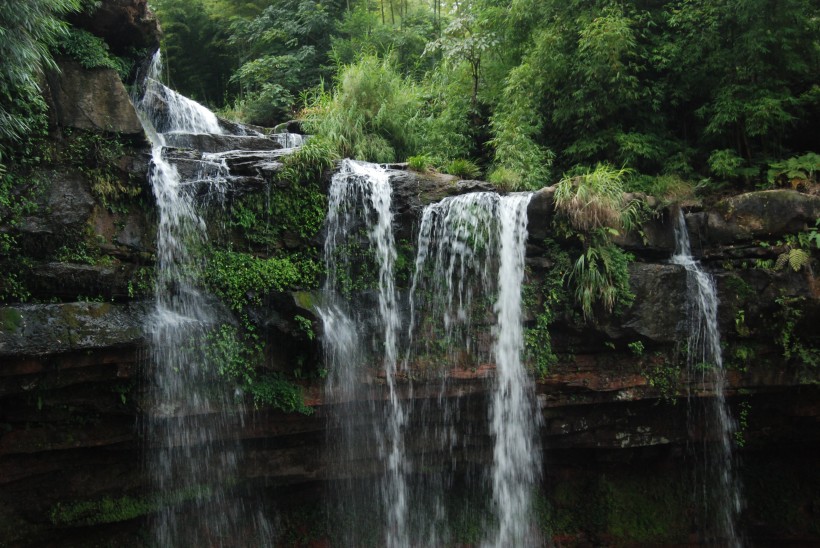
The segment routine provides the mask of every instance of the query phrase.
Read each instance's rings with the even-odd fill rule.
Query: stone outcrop
[[[161,32],[159,22],[155,15],[149,8],[147,0],[103,0],[91,14],[78,14],[71,19],[72,24],[84,29],[99,37],[104,39],[114,53],[120,55],[127,53],[133,48],[149,50],[149,56],[160,47]]]
[[[143,128],[126,90],[115,70],[106,68],[85,69],[76,61],[63,59],[58,63],[59,71],[50,73],[48,80],[51,101],[57,124],[62,127],[114,133],[132,137],[142,137]]]

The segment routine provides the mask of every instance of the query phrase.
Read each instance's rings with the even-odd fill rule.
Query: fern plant
[[[816,182],[815,175],[820,169],[820,154],[814,153],[808,153],[798,157],[792,157],[782,161],[770,164],[770,168],[768,171],[768,182],[772,185],[779,185],[784,186],[788,182],[794,189],[801,184]]]
[[[618,306],[630,306],[634,299],[634,294],[630,291],[628,265],[633,257],[612,243],[607,232],[601,229],[596,232],[567,275],[567,281],[573,286],[576,301],[581,307],[585,321],[592,319],[596,303],[600,304],[607,313],[612,312]]]

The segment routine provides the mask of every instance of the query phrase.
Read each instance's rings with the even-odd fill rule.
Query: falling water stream
[[[231,488],[237,484],[237,467],[241,459],[241,447],[234,434],[243,423],[244,413],[232,390],[218,380],[218,364],[206,349],[209,337],[226,314],[201,285],[202,262],[201,248],[207,241],[205,222],[200,213],[202,194],[224,196],[227,166],[222,162],[204,158],[195,181],[182,180],[177,169],[164,155],[164,132],[222,133],[216,116],[205,108],[165,87],[155,79],[160,72],[158,53],[147,81],[145,94],[137,106],[152,145],[152,162],[149,177],[158,208],[157,269],[155,288],[156,309],[150,326],[151,368],[150,412],[147,422],[148,455],[147,465],[158,492],[163,494],[165,501],[153,524],[154,544],[158,546],[265,546],[270,544],[271,532],[259,506],[231,493]],[[183,514],[179,503],[186,503]]]
[[[670,262],[683,266],[687,274],[687,304],[689,311],[688,323],[689,329],[687,363],[690,380],[699,382],[699,389],[705,392],[711,388],[714,397],[689,398],[690,427],[701,430],[702,447],[697,452],[696,480],[700,530],[705,542],[737,547],[742,544],[736,528],[736,519],[739,514],[741,502],[739,484],[734,472],[731,442],[735,426],[725,399],[726,382],[717,319],[718,301],[715,283],[711,276],[704,272],[691,253],[689,237],[683,212],[679,210],[675,228],[676,250]]]
[[[326,305],[319,311],[325,326],[325,347],[329,362],[328,390],[332,399],[350,401],[356,398],[363,367],[367,365],[383,367],[386,391],[383,420],[373,423],[374,430],[362,437],[355,435],[357,416],[348,413],[340,418],[344,432],[341,444],[333,447],[352,460],[355,451],[374,442],[384,464],[378,489],[386,514],[385,545],[393,547],[408,546],[410,542],[407,526],[407,491],[403,440],[406,412],[397,392],[398,338],[400,322],[394,278],[396,255],[391,207],[391,189],[386,170],[377,165],[345,160],[332,180],[329,195],[327,230],[324,252],[327,275],[324,291]],[[354,271],[356,266],[350,247],[351,243],[363,246],[372,256],[377,277],[376,281],[378,314],[374,320],[369,310],[354,303],[348,284],[363,273]],[[368,353],[361,346],[367,339],[361,335],[369,335],[373,345]]]
[[[449,368],[474,368],[493,360],[497,365],[487,409],[494,446],[492,466],[484,473],[493,498],[491,518],[485,525],[483,546],[534,546],[541,542],[532,525],[531,490],[540,477],[540,453],[536,444],[537,414],[532,386],[521,359],[523,348],[521,289],[523,278],[529,193],[502,197],[494,193],[475,193],[446,199],[426,207],[422,215],[414,273],[409,296],[409,319],[405,338],[398,335],[401,324],[394,275],[396,256],[390,208],[390,187],[387,172],[378,166],[345,160],[331,183],[325,252],[327,275],[322,310],[325,351],[328,363],[328,397],[338,404],[334,420],[340,439],[329,445],[334,459],[348,464],[342,475],[355,476],[363,445],[377,447],[382,463],[378,490],[384,514],[382,542],[388,546],[441,545],[451,541],[445,500],[460,461],[457,455],[465,432],[447,394]],[[368,302],[368,288],[350,286],[363,275],[361,261],[374,263],[364,269],[378,272],[376,295]],[[407,426],[412,414],[421,423],[424,442],[411,454],[407,449]],[[422,396],[423,405],[411,404],[415,383],[410,378],[426,383],[439,382],[438,397]],[[383,400],[383,414],[374,431],[363,430],[359,421],[364,414],[378,414],[375,399]],[[361,496],[349,483],[334,499],[356,507]],[[384,376],[382,396],[367,396],[370,389],[380,366]],[[344,544],[356,545],[361,540],[352,534]],[[361,408],[362,400],[370,401],[370,409]],[[398,381],[405,376],[401,395]],[[369,311],[377,307],[377,318]]]

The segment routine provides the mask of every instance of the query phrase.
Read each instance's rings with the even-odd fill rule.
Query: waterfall
[[[375,443],[383,464],[379,493],[387,515],[383,542],[388,546],[407,546],[410,542],[407,526],[407,491],[403,439],[403,431],[407,416],[397,391],[398,337],[400,322],[394,278],[396,251],[392,230],[391,193],[387,172],[377,165],[345,160],[331,182],[324,253],[327,275],[324,291],[326,305],[319,311],[325,326],[325,352],[329,362],[328,391],[333,401],[350,401],[358,398],[363,367],[368,362],[384,369],[386,389],[383,420],[373,423],[374,431],[362,438],[355,434],[359,417],[354,404],[351,411],[338,417],[343,431],[340,452],[352,463],[355,459],[354,454],[365,446]],[[377,276],[376,280],[378,317],[374,320],[366,310],[353,302],[350,284],[360,277],[350,244],[359,245],[364,253],[371,255]],[[370,335],[375,342],[370,354],[361,347],[362,334]],[[355,506],[356,497],[343,492],[340,497]]]
[[[459,410],[452,409],[446,399],[449,369],[476,369],[489,360],[496,361],[496,373],[489,405],[490,433],[494,441],[492,468],[485,474],[492,492],[495,530],[485,533],[484,546],[528,546],[541,544],[532,524],[531,490],[540,478],[541,455],[535,440],[539,423],[532,386],[521,358],[523,350],[521,287],[524,273],[527,209],[531,194],[516,194],[502,197],[494,193],[474,193],[445,199],[424,209],[419,234],[415,270],[410,292],[410,323],[408,328],[408,367],[418,362],[434,369],[428,375],[441,378],[439,397],[417,411],[421,415],[442,416],[439,421],[429,421],[434,431],[424,433],[435,449],[420,456],[415,468],[432,469],[438,453],[451,454],[468,442],[458,437],[471,434],[455,428]],[[442,499],[446,497],[452,481],[452,471],[434,477],[433,482],[418,482],[420,489],[430,491],[439,506],[433,514],[439,521],[421,530],[429,545],[443,544],[449,540]],[[430,500],[431,493],[418,494],[416,500]],[[488,330],[494,343],[487,346]],[[428,420],[421,419],[426,431]],[[433,367],[441,363],[446,369]]]
[[[242,537],[244,545],[268,546],[273,535],[258,505],[247,505],[232,489],[238,482],[237,467],[243,455],[234,433],[243,425],[244,415],[234,393],[218,375],[219,361],[209,349],[209,342],[227,314],[203,288],[201,281],[203,257],[198,254],[207,242],[206,226],[200,211],[204,204],[199,191],[206,186],[206,195],[221,201],[225,190],[227,167],[223,162],[206,161],[202,163],[196,181],[183,181],[177,169],[164,155],[163,136],[156,128],[197,133],[220,131],[214,115],[201,106],[153,81],[137,106],[152,145],[152,163],[149,178],[156,201],[159,217],[157,241],[156,309],[149,327],[151,352],[150,409],[146,422],[148,450],[147,466],[157,492],[164,496],[164,505],[153,522],[154,544],[160,546],[233,546]],[[155,101],[152,90],[164,89],[165,107],[160,116],[152,107]],[[177,506],[181,501],[188,503],[184,514]],[[160,65],[158,55],[153,66]]]
[[[527,235],[527,217],[526,210],[531,195],[507,196],[501,200],[498,214],[500,227],[499,245],[498,296],[494,309],[497,315],[494,354],[497,366],[490,413],[491,431],[495,440],[492,479],[494,506],[499,523],[495,538],[483,545],[500,547],[513,546],[533,546],[537,544],[535,528],[530,526],[532,514],[531,492],[540,478],[540,453],[536,440],[536,432],[538,412],[528,377],[521,358],[524,348],[521,293],[524,271],[525,250]]]
[[[199,134],[204,133],[219,134],[223,133],[216,115],[205,107],[167,87],[161,83],[160,78],[163,68],[161,55],[158,50],[153,58],[148,71],[143,96],[140,100],[138,106],[142,113],[151,123],[156,132],[163,133],[190,133]]]
[[[702,462],[698,462],[696,473],[699,477],[697,482],[699,509],[705,541],[734,546],[742,544],[736,528],[736,519],[740,511],[741,502],[739,485],[734,472],[731,441],[735,426],[725,399],[726,382],[717,319],[718,301],[715,283],[711,276],[704,272],[697,261],[692,257],[688,233],[683,212],[679,210],[675,228],[676,250],[670,262],[684,267],[687,274],[687,304],[689,312],[688,322],[687,369],[691,380],[697,380],[702,391],[707,391],[711,385],[714,396],[694,402],[690,392],[690,427],[702,429]]]

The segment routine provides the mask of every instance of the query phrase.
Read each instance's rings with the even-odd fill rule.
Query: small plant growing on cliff
[[[574,228],[583,231],[590,231],[602,228],[607,228],[615,231],[622,229],[629,230],[637,224],[639,211],[636,202],[626,202],[624,195],[624,181],[630,172],[626,169],[617,169],[605,164],[598,164],[594,170],[584,169],[578,175],[566,176],[558,183],[554,197],[556,209],[567,217]]]
[[[478,177],[480,173],[480,169],[476,164],[469,160],[463,159],[456,159],[449,162],[443,169],[446,173],[465,179],[474,179]]]
[[[567,279],[575,288],[575,299],[581,306],[584,318],[588,320],[592,319],[595,303],[600,303],[606,312],[612,312],[618,305],[630,306],[635,298],[629,287],[629,276],[628,265],[633,257],[616,246],[603,235],[599,229],[598,234],[580,255],[567,275]]]
[[[294,321],[302,332],[304,333],[308,340],[314,340],[316,336],[313,327],[313,322],[309,319],[305,317],[300,315],[294,316]]]
[[[645,349],[642,341],[635,341],[627,345],[630,350],[634,355],[639,357],[643,355]]]
[[[419,172],[424,172],[428,170],[433,164],[432,160],[429,156],[425,155],[419,155],[415,156],[412,156],[407,159],[408,167],[411,170]]]

